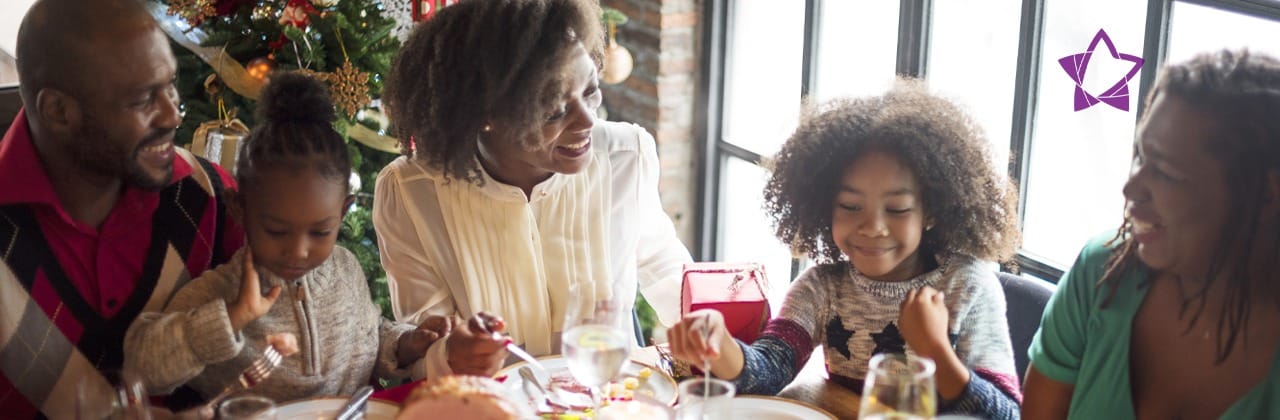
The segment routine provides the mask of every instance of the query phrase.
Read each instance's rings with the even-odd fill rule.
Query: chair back
[[[1014,353],[1015,363],[1018,375],[1024,375],[1029,364],[1028,350],[1032,340],[1040,325],[1043,312],[1049,299],[1056,289],[1055,285],[1042,280],[1015,275],[1010,273],[1001,272],[996,273],[1004,291],[1006,302],[1006,316]]]
[[[0,86],[0,128],[0,136],[2,136],[16,116],[22,106],[18,85],[13,86]]]

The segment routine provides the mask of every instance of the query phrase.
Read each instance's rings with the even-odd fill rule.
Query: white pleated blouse
[[[664,326],[678,321],[682,265],[692,260],[660,204],[658,192],[659,166],[653,137],[635,124],[598,121],[592,131],[592,159],[584,170],[573,175],[557,174],[535,186],[528,198],[520,188],[498,182],[485,173],[482,187],[467,181],[449,180],[415,159],[402,157],[389,164],[377,178],[373,214],[383,266],[388,275],[394,315],[399,321],[419,323],[426,315],[458,315],[466,318],[481,310],[502,316],[513,339],[535,355],[558,354],[559,333],[568,304],[582,301],[568,292],[573,284],[580,293],[618,293],[628,314],[632,310],[637,287],[655,309]],[[434,346],[428,358],[438,358],[442,351]]]

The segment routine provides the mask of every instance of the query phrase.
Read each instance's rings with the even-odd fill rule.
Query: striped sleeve
[[[760,338],[750,345],[740,342],[744,357],[743,370],[734,382],[739,394],[776,394],[788,385],[807,362],[814,349],[818,320],[825,316],[828,298],[820,270],[815,267],[800,275],[790,288],[778,317],[769,322]]]
[[[1001,386],[997,385],[1001,380],[984,374],[983,372],[971,371],[970,380],[959,397],[951,401],[943,402],[939,408],[939,414],[956,414],[977,416],[981,418],[999,420],[1020,418],[1020,401],[1016,400]]]

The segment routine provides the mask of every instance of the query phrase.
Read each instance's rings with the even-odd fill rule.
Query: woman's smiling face
[[[590,162],[591,132],[595,122],[595,115],[601,103],[602,95],[599,87],[597,67],[585,49],[579,46],[564,70],[567,89],[561,95],[555,106],[546,112],[546,118],[539,132],[540,138],[531,141],[516,139],[486,138],[480,142],[481,162],[494,178],[516,186],[529,187],[554,173],[571,174],[579,172]]]
[[[1138,256],[1148,266],[1157,270],[1169,270],[1182,275],[1202,276],[1207,268],[1209,258],[1227,224],[1230,203],[1223,162],[1206,152],[1208,140],[1219,134],[1212,119],[1189,102],[1170,94],[1160,94],[1152,103],[1148,116],[1138,130],[1136,142],[1137,160],[1123,191],[1127,201],[1127,216],[1132,226],[1130,232],[1138,244]]]

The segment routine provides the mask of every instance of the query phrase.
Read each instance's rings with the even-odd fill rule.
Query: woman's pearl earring
[[[488,124],[487,124],[481,129],[485,132],[491,132],[492,130],[492,126]]]

